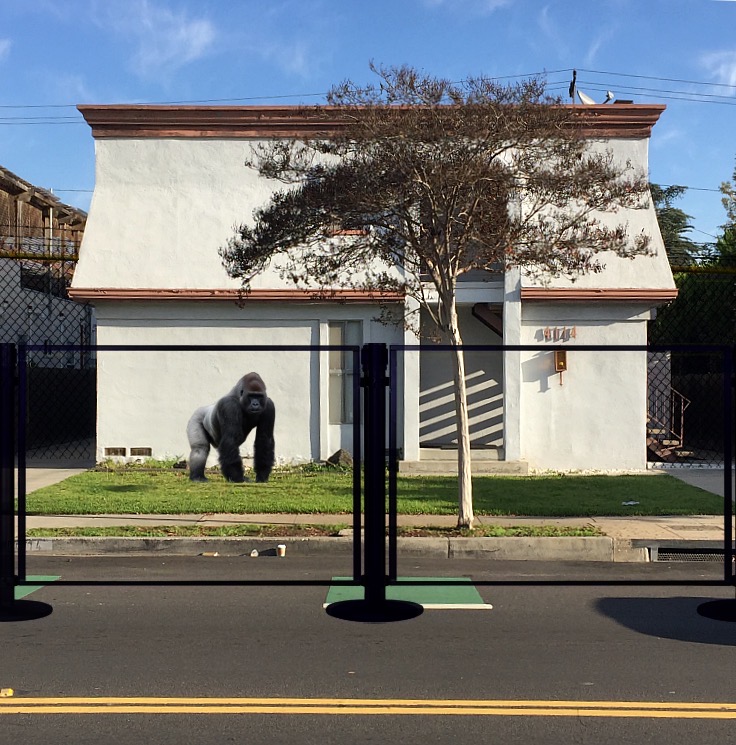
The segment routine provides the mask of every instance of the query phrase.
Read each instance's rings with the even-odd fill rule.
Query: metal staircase
[[[668,392],[664,393],[655,400],[650,399],[647,422],[647,439],[648,459],[661,462],[676,462],[682,458],[692,456],[692,452],[684,449],[685,439],[684,426],[685,422],[684,413],[690,404],[690,400],[674,388],[670,388]]]

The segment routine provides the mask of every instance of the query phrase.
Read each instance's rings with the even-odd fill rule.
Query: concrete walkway
[[[679,479],[684,482],[691,485],[722,496],[724,495],[724,469],[698,468],[683,468],[662,469],[664,473]],[[736,494],[735,483],[736,469],[732,469],[732,495]]]
[[[483,516],[476,518],[476,525],[521,526],[527,525],[596,526],[604,535],[617,539],[646,540],[697,540],[722,541],[724,537],[723,516],[631,517],[572,517],[556,518]],[[264,524],[290,526],[351,524],[352,515],[316,514],[188,514],[165,515],[118,514],[114,515],[60,515],[28,516],[27,528],[100,527],[129,525],[142,527],[200,525],[205,526],[220,526],[250,524]],[[398,525],[410,527],[454,527],[458,518],[450,515],[398,515]]]

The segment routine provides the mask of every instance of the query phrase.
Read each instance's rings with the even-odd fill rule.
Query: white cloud
[[[306,80],[317,76],[332,57],[334,46],[332,41],[341,31],[346,20],[345,12],[335,10],[335,4],[330,0],[282,0],[278,2],[261,2],[257,26],[250,24],[233,25],[222,33],[217,46],[226,51],[232,60],[241,60],[243,80],[248,80],[251,74],[262,74],[263,63],[269,68],[267,74],[281,74]]]
[[[701,58],[701,64],[715,78],[714,82],[727,85],[736,86],[736,51],[722,51],[705,54]]]
[[[296,40],[289,44],[280,45],[274,44],[261,47],[260,52],[265,58],[275,62],[287,73],[303,77],[307,77],[311,70],[312,62],[312,54],[308,44],[304,41],[300,41]]]
[[[651,138],[651,147],[655,150],[665,150],[671,147],[673,143],[679,143],[686,142],[687,133],[680,128],[671,126],[666,126],[659,124],[656,131],[656,137]]]
[[[77,102],[91,102],[99,100],[99,96],[92,92],[83,76],[76,74],[59,72],[55,75],[50,77],[50,82],[53,86],[54,96],[58,96],[59,100],[71,100]]]
[[[134,42],[135,48],[132,58],[132,64],[135,71],[143,77],[156,77],[174,72],[180,68],[203,57],[212,49],[217,33],[213,23],[204,17],[191,17],[186,11],[170,9],[164,5],[145,0],[126,0],[126,2],[98,5],[97,21],[99,25],[110,28]]]
[[[550,11],[550,5],[545,5],[537,17],[537,25],[541,34],[546,40],[545,44],[549,49],[553,50],[558,58],[565,58],[569,56],[569,48],[565,41],[565,37],[552,15]]]
[[[586,67],[592,66],[596,63],[599,52],[610,44],[610,42],[618,37],[621,29],[621,22],[610,20],[605,24],[605,28],[591,38],[584,60]]]
[[[454,12],[468,12],[476,14],[489,14],[502,7],[510,4],[513,0],[423,0],[424,5],[431,8],[441,7]]]
[[[0,62],[8,56],[12,45],[12,41],[8,39],[0,39]]]

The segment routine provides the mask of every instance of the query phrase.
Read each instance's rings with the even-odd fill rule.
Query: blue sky
[[[0,5],[0,164],[32,183],[54,190],[61,200],[87,210],[94,183],[94,145],[89,129],[74,107],[79,103],[219,102],[248,104],[320,102],[330,85],[348,78],[360,83],[370,79],[369,60],[389,65],[407,63],[432,74],[458,80],[471,73],[512,78],[546,71],[549,88],[565,96],[573,68],[578,69],[578,87],[597,101],[604,101],[606,89],[637,103],[665,103],[668,107],[654,129],[650,149],[650,178],[655,182],[693,187],[677,205],[693,217],[695,241],[708,241],[726,219],[717,188],[733,174],[736,157],[736,0],[321,0],[1,0]]]

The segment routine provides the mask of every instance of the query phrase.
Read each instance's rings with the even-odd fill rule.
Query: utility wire
[[[578,71],[601,75],[634,78],[659,81],[660,82],[672,82],[683,83],[693,85],[702,85],[729,88],[736,91],[736,85],[701,81],[696,81],[681,79],[641,75],[639,74],[621,73],[609,71],[600,71],[581,68],[577,68]]]
[[[310,98],[322,96],[326,96],[327,92],[313,92],[309,93],[282,94],[258,96],[209,99],[199,99],[146,102],[136,102],[142,105],[176,105],[255,101],[288,99],[297,98]],[[669,82],[729,89],[736,92],[736,85],[729,84],[645,75],[639,74],[576,68],[580,72],[612,77],[630,78],[660,82]],[[505,80],[519,78],[527,78],[572,73],[573,68],[564,68],[553,70],[544,70],[531,73],[525,73],[497,76],[486,76],[491,80]],[[77,104],[0,104],[0,109],[71,108],[75,108]],[[699,93],[687,91],[677,91],[665,90],[661,92],[679,94],[685,96],[689,95],[727,97],[716,94]],[[639,90],[645,92],[651,90],[646,88],[636,88],[632,86],[625,86],[625,90]],[[568,87],[569,81],[562,83],[553,83],[554,87],[563,86]],[[602,85],[602,83],[589,82],[583,84],[592,85]],[[650,89],[654,92],[660,92],[662,89]],[[466,81],[459,80],[451,82],[462,83]]]
[[[625,93],[636,92],[670,100],[728,105],[736,105],[736,99],[724,95],[632,86],[627,85],[620,88],[620,92]],[[177,105],[276,100],[326,96],[326,92],[319,93],[307,93],[227,98],[179,100],[152,102],[138,102],[142,105]],[[588,69],[584,68],[575,68],[579,71],[590,74],[664,82],[669,82],[723,88],[736,91],[736,85],[692,80]],[[54,125],[65,124],[85,124],[81,116],[18,116],[0,117],[0,125],[12,126]],[[505,80],[572,73],[573,67],[554,70],[546,70],[529,73],[487,77],[492,80]],[[76,108],[76,104],[0,104],[0,109],[35,109]],[[604,92],[609,88],[598,81],[586,81],[578,80],[578,85],[589,86],[591,90]],[[548,91],[566,90],[569,86],[569,81],[552,81],[547,86]],[[688,190],[718,193],[721,189],[685,186]],[[94,190],[80,189],[56,189],[60,192],[71,192],[90,193]],[[459,83],[465,82],[461,80],[452,82]]]

